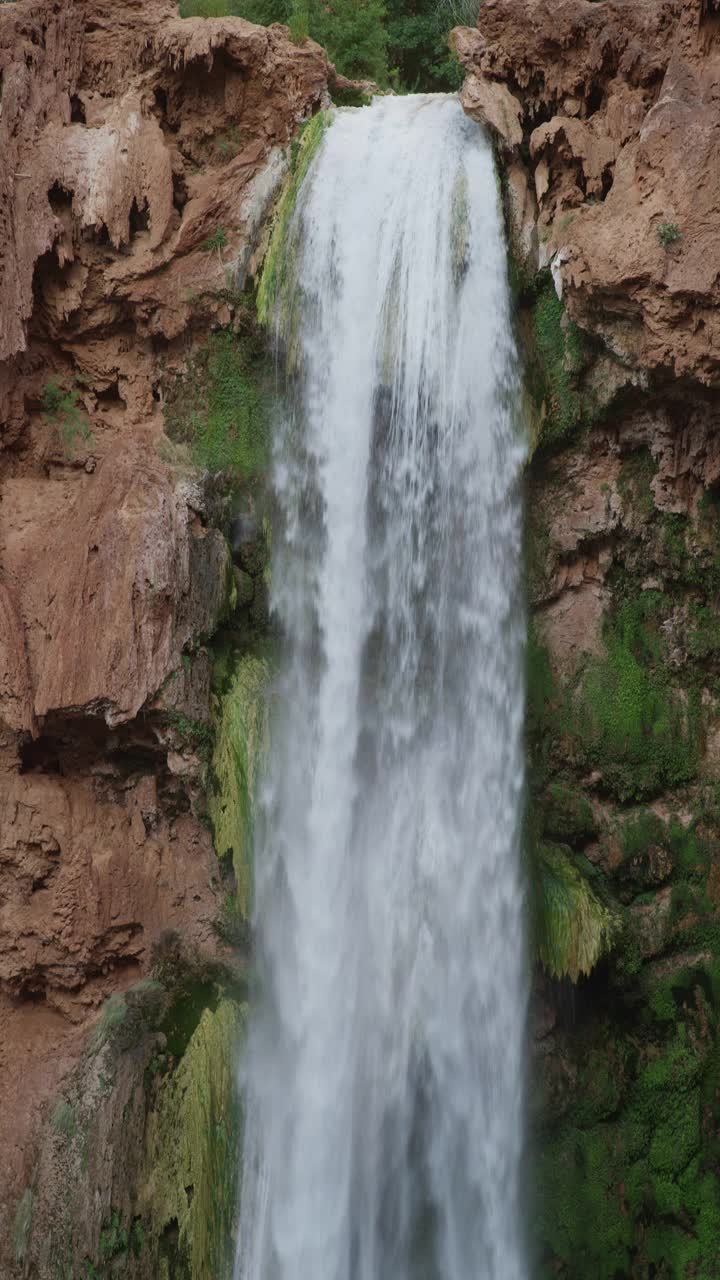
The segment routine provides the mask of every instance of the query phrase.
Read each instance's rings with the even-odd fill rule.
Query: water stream
[[[256,846],[256,926],[260,988],[247,1054],[247,1122],[236,1280],[521,1280],[526,1274],[519,1205],[526,981],[520,841],[523,783],[523,714],[520,472],[523,459],[501,213],[491,147],[452,95],[379,98],[371,107],[338,112],[303,183],[286,247],[290,282],[278,316],[291,374],[285,417],[276,443],[274,477],[281,515],[275,538],[272,596],[287,644],[274,696],[272,749]]]

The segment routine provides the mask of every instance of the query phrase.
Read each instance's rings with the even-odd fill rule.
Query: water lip
[[[527,1273],[519,1226],[523,1058],[526,987],[519,838],[522,789],[523,615],[518,611],[521,522],[513,344],[502,232],[491,147],[450,93],[375,98],[369,108],[338,111],[300,193],[286,249],[288,295],[280,298],[292,375],[275,453],[282,536],[274,537],[273,599],[289,648],[276,691],[283,713],[273,744],[256,859],[258,962],[264,995],[255,1010],[247,1062],[249,1115],[236,1280],[378,1280],[415,1280],[418,1239],[432,1280],[467,1280],[482,1271],[502,1280],[523,1280]]]

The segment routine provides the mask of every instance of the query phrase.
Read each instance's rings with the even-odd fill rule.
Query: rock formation
[[[720,941],[718,767],[720,645],[718,484],[720,224],[716,152],[720,129],[720,16],[715,5],[693,0],[644,3],[526,0],[485,0],[476,30],[457,29],[454,45],[469,74],[462,95],[466,110],[492,128],[498,142],[512,250],[512,276],[526,349],[527,406],[534,424],[533,454],[528,469],[528,571],[532,615],[528,675],[528,728],[531,762],[530,836],[536,935],[541,962],[533,1014],[536,1050],[529,1088],[535,1135],[535,1208],[530,1231],[538,1274],[557,1277],[708,1277],[718,1274],[717,1148],[720,1046]]]
[[[5,1277],[98,1274],[120,1253],[137,1276],[202,1275],[226,1246],[234,1210],[234,1187],[200,1137],[191,1151],[176,1126],[219,1125],[234,1153],[237,1137],[229,1056],[242,1023],[243,953],[227,946],[243,928],[228,907],[237,875],[214,853],[205,801],[211,709],[208,638],[241,600],[260,602],[264,552],[254,533],[247,571],[231,564],[228,493],[190,464],[186,445],[167,440],[165,410],[199,380],[195,357],[213,328],[237,329],[246,313],[242,292],[268,211],[290,161],[287,143],[327,100],[336,75],[318,45],[293,45],[285,28],[262,29],[240,20],[182,20],[170,0],[73,1],[25,0],[0,6],[0,1081],[3,1170],[0,1180],[0,1273]],[[227,747],[220,732],[215,763],[221,771]],[[205,1249],[209,1221],[222,1241]],[[230,661],[226,682],[240,710]]]

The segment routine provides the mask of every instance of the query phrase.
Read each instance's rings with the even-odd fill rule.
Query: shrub
[[[221,252],[225,247],[227,243],[227,236],[224,228],[219,227],[208,237],[201,243],[200,248],[202,252],[209,253],[214,251]]]
[[[42,390],[42,399],[46,422],[57,428],[66,456],[72,458],[79,439],[88,444],[93,441],[88,421],[78,405],[76,388],[65,391],[55,380],[50,380]]]
[[[681,233],[676,223],[672,222],[663,222],[658,226],[657,231],[658,239],[662,247],[667,248],[681,239]]]

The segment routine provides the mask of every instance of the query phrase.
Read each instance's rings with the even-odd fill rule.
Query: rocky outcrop
[[[227,534],[242,472],[243,436],[227,459],[222,435],[199,455],[185,429],[211,413],[221,376],[251,377],[233,332],[248,325],[243,292],[270,208],[291,162],[289,144],[302,123],[327,103],[336,76],[320,47],[237,19],[181,19],[172,0],[25,1],[0,6],[0,1092],[0,1140],[5,1153],[0,1188],[0,1270],[3,1276],[97,1273],[122,1257],[136,1275],[203,1275],[208,1212],[224,1258],[235,1199],[229,1172],[219,1209],[209,1184],[220,1176],[217,1149],[174,1150],[169,1137],[183,1106],[188,1124],[227,1134],[226,1157],[237,1143],[228,1060],[231,1030],[241,1022],[247,876],[242,907],[235,905],[236,875],[213,848],[212,820],[245,840],[244,792],[227,818],[219,798],[208,818],[205,787],[212,754],[232,773],[228,744],[213,746],[210,637],[240,602],[254,627],[265,617],[264,550],[249,567],[233,568]],[[210,1102],[195,1077],[220,1072]],[[113,1029],[112,1051],[93,1038],[95,1025]],[[211,1070],[204,1059],[215,1040],[225,1046]],[[230,462],[235,488],[217,476]],[[225,329],[227,342],[208,340],[212,329]]]
[[[720,235],[715,150],[720,121],[717,87],[720,70],[720,40],[717,13],[702,0],[641,0],[636,5],[619,0],[565,0],[559,5],[543,0],[486,0],[476,30],[460,29],[454,33],[457,53],[469,72],[463,98],[471,113],[477,97],[511,93],[514,105],[505,112],[520,117],[523,138],[514,143],[517,163],[524,163],[538,203],[539,266],[551,263],[571,319],[600,338],[622,363],[677,377],[689,376],[716,386],[720,375],[717,313],[720,299]]]
[[[456,49],[468,72],[462,103],[498,135],[512,251],[512,278],[525,350],[533,451],[527,474],[529,592],[532,609],[528,663],[528,724],[531,794],[528,818],[538,967],[532,1024],[535,1046],[530,1102],[535,1129],[532,1239],[538,1276],[577,1278],[717,1275],[717,1175],[720,924],[720,822],[717,803],[719,725],[718,494],[720,217],[714,153],[719,132],[720,22],[715,6],[691,0],[661,2],[485,0],[476,31],[456,31]],[[502,101],[503,120],[519,121],[521,139],[492,119]]]

